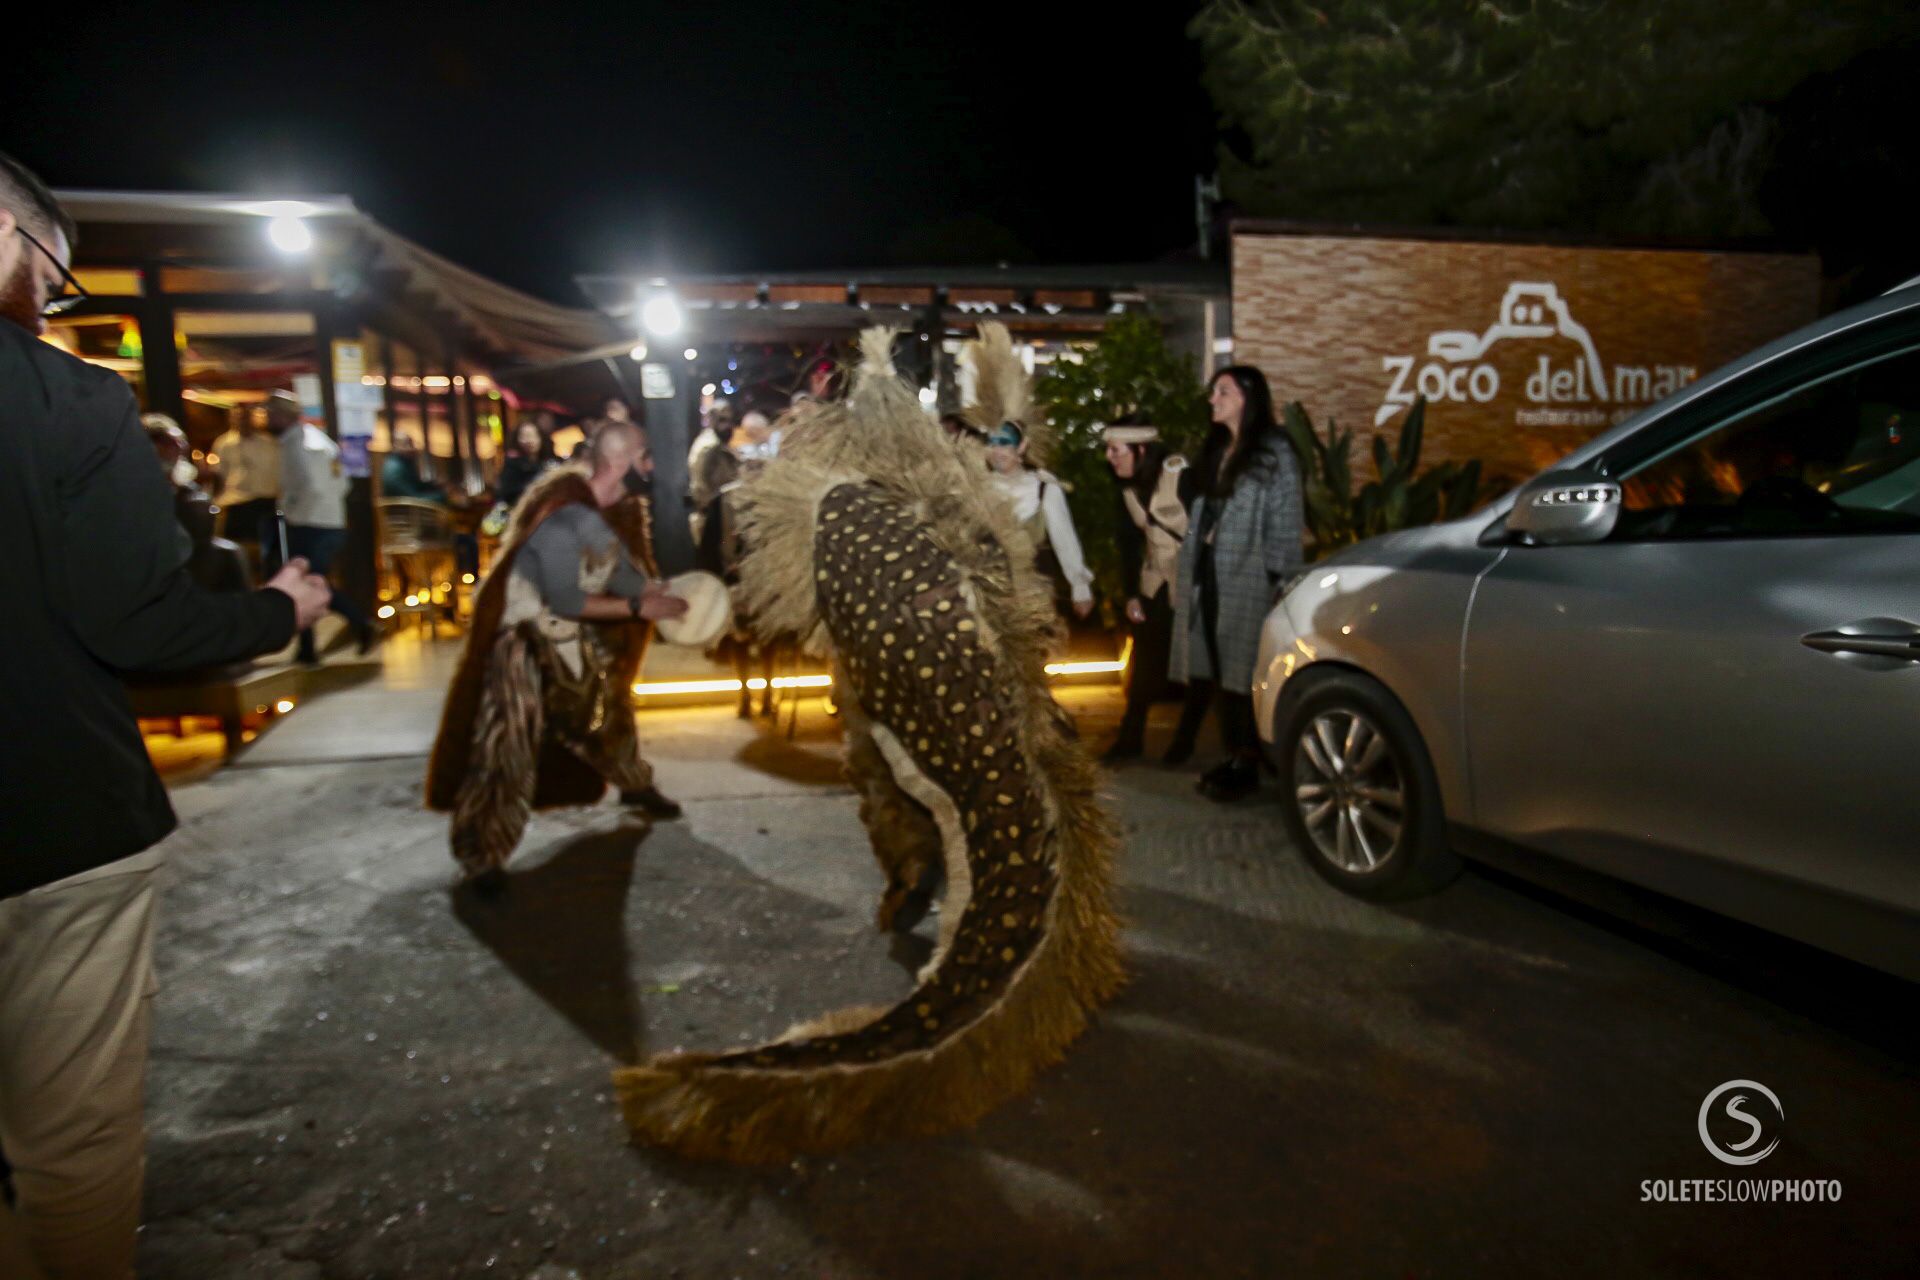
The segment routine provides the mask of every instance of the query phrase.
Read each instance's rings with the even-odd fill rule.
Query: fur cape
[[[699,1157],[760,1164],[885,1138],[962,1128],[1028,1088],[1035,1073],[1057,1060],[1124,980],[1110,881],[1116,830],[1097,797],[1098,771],[1049,692],[1043,666],[1058,623],[1028,540],[971,450],[946,439],[890,365],[891,330],[863,336],[864,360],[848,402],[811,413],[749,488],[745,516],[753,536],[741,575],[757,627],[809,637],[835,656],[845,702],[854,703],[876,746],[867,767],[885,767],[938,826],[948,881],[938,948],[911,993],[893,1007],[847,1009],[794,1029],[773,1043],[731,1053],[672,1053],[615,1073],[616,1090],[635,1139]]]
[[[425,790],[427,808],[451,813],[470,765],[474,729],[491,655],[505,607],[508,580],[518,551],[539,524],[556,511],[578,502],[596,508],[614,529],[635,563],[651,577],[658,577],[651,546],[650,509],[645,498],[629,499],[600,510],[583,469],[569,466],[548,470],[531,484],[516,507],[493,564],[476,597],[458,668],[449,690],[428,765]],[[552,742],[541,743],[534,803],[536,808],[592,804],[604,794],[605,780],[572,752]],[[616,688],[630,687],[643,661],[652,627],[622,623],[604,628],[618,635],[612,647],[617,656],[611,676]]]

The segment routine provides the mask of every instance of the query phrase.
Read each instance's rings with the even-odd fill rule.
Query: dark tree
[[[1761,234],[1777,229],[1761,193],[1774,168],[1781,132],[1776,107],[1799,83],[1916,30],[1911,0],[1744,0],[1243,0],[1209,0],[1190,27],[1205,56],[1205,83],[1235,144],[1222,151],[1226,193],[1249,213],[1390,224],[1444,224],[1702,236]]]

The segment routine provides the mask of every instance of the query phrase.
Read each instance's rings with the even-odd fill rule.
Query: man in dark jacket
[[[0,1276],[56,1279],[130,1276],[141,1200],[144,1137],[141,1116],[151,964],[156,843],[176,825],[167,796],[149,760],[120,681],[121,673],[183,669],[235,661],[282,647],[325,609],[329,590],[296,561],[258,592],[212,594],[196,586],[186,570],[189,547],[128,389],[116,374],[73,358],[38,340],[46,310],[66,290],[73,225],[42,183],[0,154],[0,548],[0,616],[7,658],[0,666],[0,998],[0,1147],[11,1165],[16,1204],[0,1208]]]

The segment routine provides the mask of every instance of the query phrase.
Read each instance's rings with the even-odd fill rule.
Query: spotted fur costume
[[[891,331],[865,335],[864,359],[848,401],[810,414],[752,486],[744,514],[753,535],[742,578],[759,626],[806,637],[810,648],[833,655],[852,734],[850,768],[863,794],[863,816],[910,813],[893,791],[917,801],[948,878],[938,947],[911,994],[893,1007],[844,1009],[759,1048],[723,1054],[671,1054],[616,1073],[620,1101],[636,1139],[700,1157],[762,1163],[885,1137],[940,1132],[969,1124],[1028,1086],[1035,1072],[1057,1060],[1124,979],[1109,888],[1115,832],[1095,793],[1099,775],[1049,692],[1043,667],[1057,621],[1024,534],[990,485],[977,448],[947,441],[890,365]],[[875,847],[887,864],[890,841],[875,829]]]
[[[540,476],[522,497],[477,602],[429,762],[426,790],[428,807],[453,814],[450,837],[453,855],[468,876],[506,865],[534,809],[596,802],[610,783],[624,789],[651,786],[651,770],[639,751],[628,690],[644,657],[650,626],[579,623],[553,616],[525,581],[513,578],[512,567],[520,548],[543,520],[576,502],[599,508],[584,471],[562,467]],[[650,514],[644,499],[628,499],[601,511],[637,566],[656,577],[648,531]],[[581,586],[591,593],[603,587],[614,564],[611,556],[581,564]]]

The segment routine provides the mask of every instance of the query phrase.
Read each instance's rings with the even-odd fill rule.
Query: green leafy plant
[[[1079,352],[1079,358],[1056,360],[1036,381],[1035,392],[1059,438],[1049,468],[1069,487],[1068,501],[1095,583],[1096,595],[1111,608],[1124,601],[1129,591],[1120,579],[1115,481],[1105,458],[1101,427],[1128,415],[1156,426],[1167,449],[1195,457],[1208,429],[1207,408],[1195,360],[1169,349],[1159,322],[1148,315],[1128,314],[1114,317],[1097,341]]]
[[[1338,429],[1330,419],[1324,437],[1314,426],[1302,405],[1293,401],[1284,407],[1284,425],[1301,463],[1307,524],[1316,557],[1377,534],[1462,517],[1474,508],[1482,486],[1480,461],[1440,463],[1421,471],[1418,466],[1423,441],[1426,401],[1422,397],[1409,409],[1401,423],[1397,441],[1390,446],[1384,433],[1374,435],[1371,449],[1376,478],[1355,489],[1351,454],[1355,433]]]

